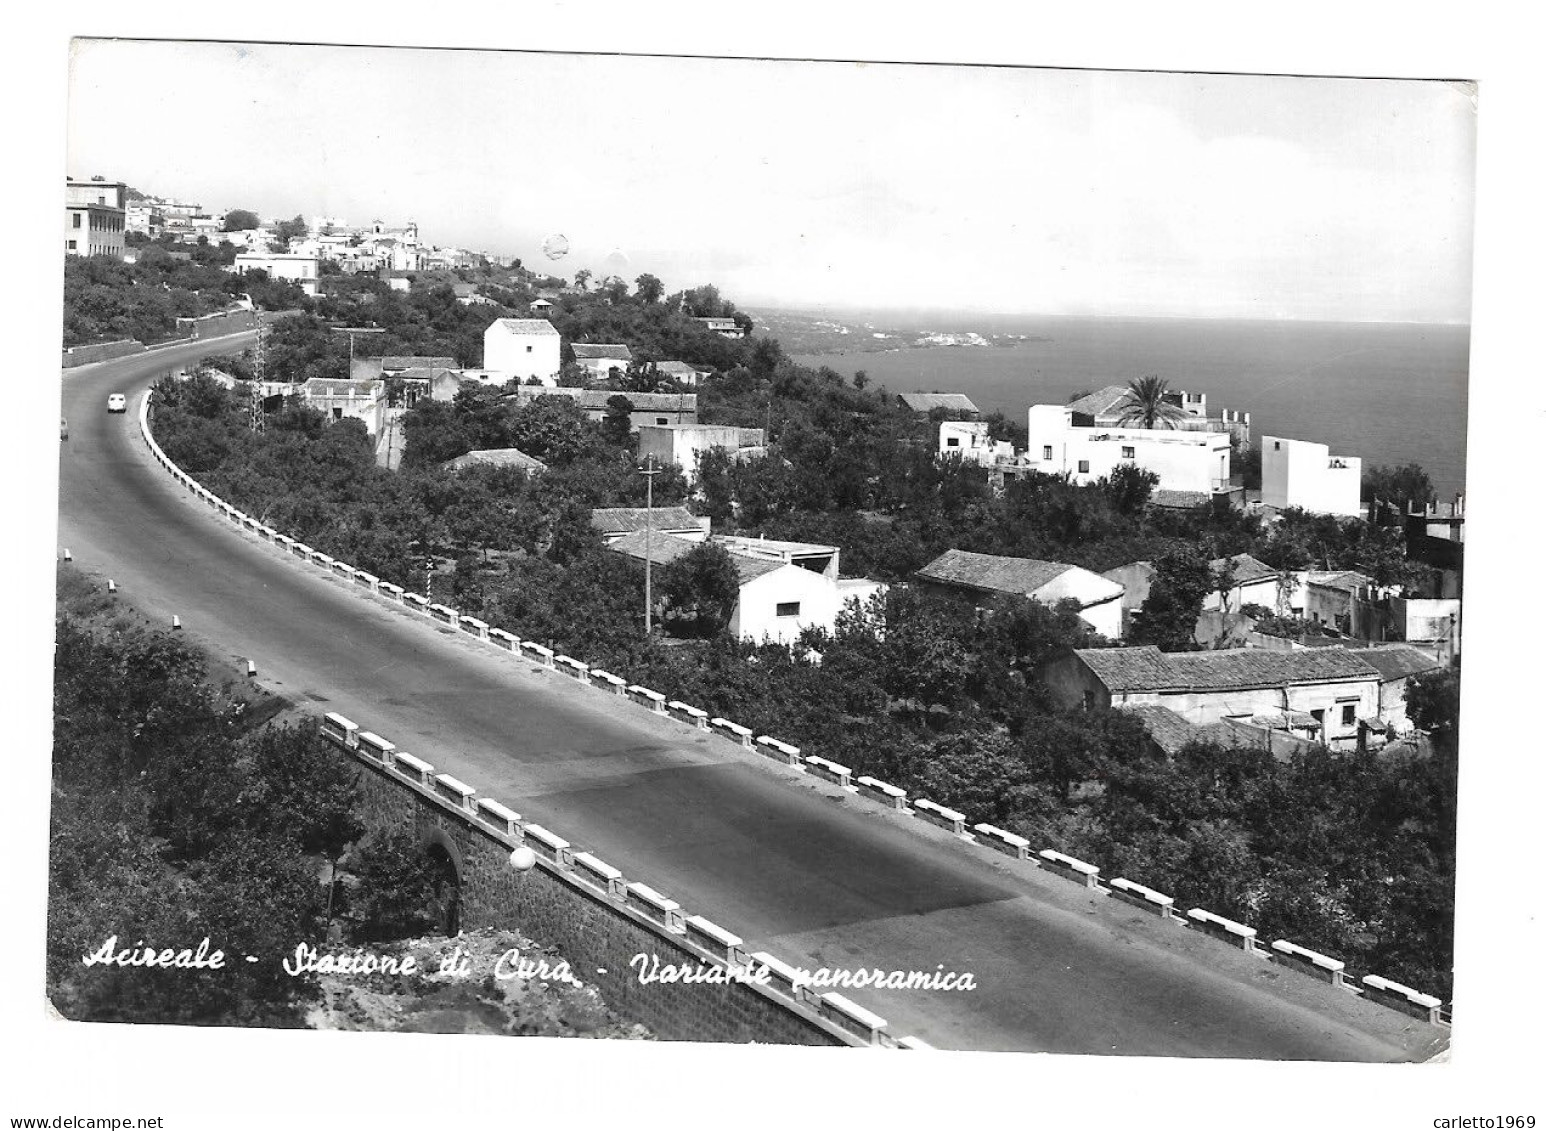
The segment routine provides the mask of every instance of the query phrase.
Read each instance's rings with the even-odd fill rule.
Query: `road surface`
[[[160,373],[215,350],[205,343],[64,371],[64,404],[71,438],[61,444],[60,539],[83,569],[114,578],[127,598],[146,611],[172,616],[234,664],[251,657],[270,688],[298,703],[341,712],[668,895],[795,966],[972,972],[975,991],[853,991],[848,995],[890,1020],[893,1034],[913,1034],[941,1048],[1113,1054],[1386,1061],[1426,1059],[1444,1043],[1440,1031],[1041,872],[1002,861],[934,829],[603,693],[480,645],[323,576],[222,523],[178,487],[149,456],[137,434],[138,393]],[[109,392],[130,393],[130,413],[109,416],[105,406]],[[221,342],[245,346],[251,334]]]

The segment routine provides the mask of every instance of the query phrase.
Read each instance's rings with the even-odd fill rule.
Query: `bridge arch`
[[[437,874],[434,912],[439,929],[449,936],[457,935],[461,927],[462,888],[464,871],[461,849],[445,830],[437,826],[420,828],[420,847],[428,857]]]

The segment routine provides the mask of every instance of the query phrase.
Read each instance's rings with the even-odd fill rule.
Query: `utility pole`
[[[646,640],[650,638],[652,629],[652,499],[653,477],[659,474],[661,469],[655,467],[654,455],[646,456],[646,466],[640,469],[640,474],[644,476],[647,484],[645,562],[645,607],[644,612]]]
[[[265,429],[264,399],[262,388],[265,375],[264,350],[266,327],[260,315],[254,353],[254,380],[251,385],[249,405],[249,427],[251,431],[262,433]]]

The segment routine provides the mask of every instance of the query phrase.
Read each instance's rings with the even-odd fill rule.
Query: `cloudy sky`
[[[82,40],[71,65],[68,173],[122,179],[144,191],[270,215],[323,214],[353,222],[418,220],[424,239],[542,262],[545,236],[564,234],[572,250],[549,270],[658,274],[670,289],[711,281],[742,304],[923,307],[1040,313],[1467,322],[1470,310],[1474,92],[1463,84],[1001,68],[780,62]]]

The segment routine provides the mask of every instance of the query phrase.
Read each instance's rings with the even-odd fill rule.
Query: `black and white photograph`
[[[1504,1067],[1538,1040],[1493,1024],[1533,1001],[1531,861],[1488,837],[1517,836],[1535,795],[1509,767],[1537,756],[1521,642],[1533,603],[1501,604],[1539,535],[1480,459],[1546,424],[1523,391],[1524,361],[1473,348],[1489,83],[1465,69],[1196,62],[1186,50],[975,57],[821,40],[690,49],[500,32],[332,27],[268,19],[260,34],[101,31],[65,18],[36,69],[62,97],[33,176],[63,198],[63,244],[37,263],[28,468],[39,500],[16,550],[39,560],[10,590],[35,632],[12,646],[29,669],[24,896],[8,990],[53,1080],[166,1043],[164,1085],[30,1087],[10,1126],[223,1127],[599,1119],[651,1108],[671,1121],[894,1118],[922,1124],[1024,1120],[1032,1096],[1057,1125],[1534,1127],[1529,1081]],[[208,1056],[230,1084],[175,1108],[156,1099]],[[353,1098],[285,1099],[284,1074],[322,1091],[334,1055]],[[1484,1080],[1466,1051],[1510,1047]]]

